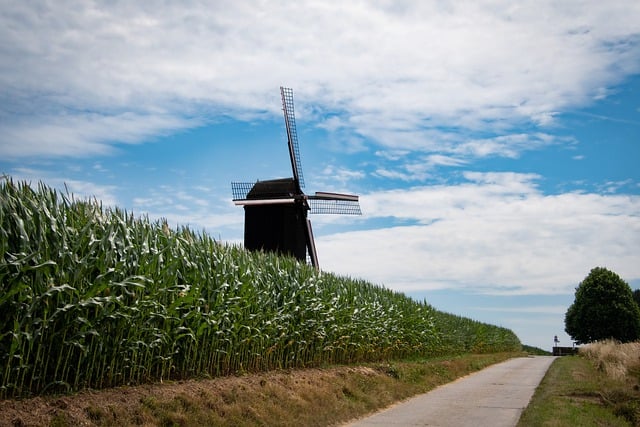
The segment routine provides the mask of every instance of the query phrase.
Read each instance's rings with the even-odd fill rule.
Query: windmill
[[[290,157],[293,175],[291,178],[274,179],[250,183],[246,182],[231,182],[234,205],[243,206],[245,211],[244,245],[247,250],[263,250],[292,256],[303,261],[309,260],[314,267],[318,269],[318,259],[310,220],[307,217],[308,213],[317,214],[341,214],[362,215],[357,195],[326,192],[317,192],[313,195],[305,195],[302,190],[304,186],[295,120],[292,89],[280,87]]]

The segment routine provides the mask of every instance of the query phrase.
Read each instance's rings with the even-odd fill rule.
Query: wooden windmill
[[[357,195],[323,192],[317,192],[313,195],[305,195],[302,190],[304,186],[295,120],[292,89],[280,87],[293,177],[253,182],[232,182],[233,203],[244,207],[245,213],[244,245],[246,249],[270,251],[292,256],[303,261],[309,259],[313,266],[318,268],[318,261],[311,224],[307,216],[309,212],[313,214],[343,214],[360,215],[361,213]]]

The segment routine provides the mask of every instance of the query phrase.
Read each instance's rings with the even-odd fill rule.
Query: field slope
[[[250,253],[184,227],[173,231],[165,221],[149,221],[116,208],[104,208],[96,201],[78,200],[40,184],[37,188],[5,178],[0,181],[0,361],[0,398],[17,397],[110,387],[272,370],[383,361],[468,353],[487,353],[520,350],[521,344],[513,331],[436,310],[425,301],[419,302],[378,285],[315,270],[292,259],[259,253]]]

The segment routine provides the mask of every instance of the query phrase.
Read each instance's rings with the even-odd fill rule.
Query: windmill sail
[[[246,199],[248,194],[256,183],[257,182],[232,182],[231,184],[233,199],[235,201]]]
[[[307,196],[310,208],[310,213],[315,214],[335,214],[358,215],[362,215],[359,203],[359,197],[356,195],[337,193],[321,192],[316,192],[315,195]]]
[[[300,156],[294,110],[293,95],[293,90],[290,88],[280,87],[287,134],[288,144],[294,179],[299,183],[300,188],[304,188],[304,180],[302,174],[302,170]]]
[[[309,198],[310,212],[312,214],[331,214],[354,215],[362,215],[359,203],[356,201],[333,199],[315,199]]]

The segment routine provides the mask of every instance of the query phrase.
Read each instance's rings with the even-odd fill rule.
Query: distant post
[[[573,343],[573,347],[560,347],[559,344],[560,342],[557,335],[555,335],[554,338],[554,345],[552,354],[555,356],[561,356],[572,355],[577,354],[578,350],[579,349],[575,347],[575,343]]]

